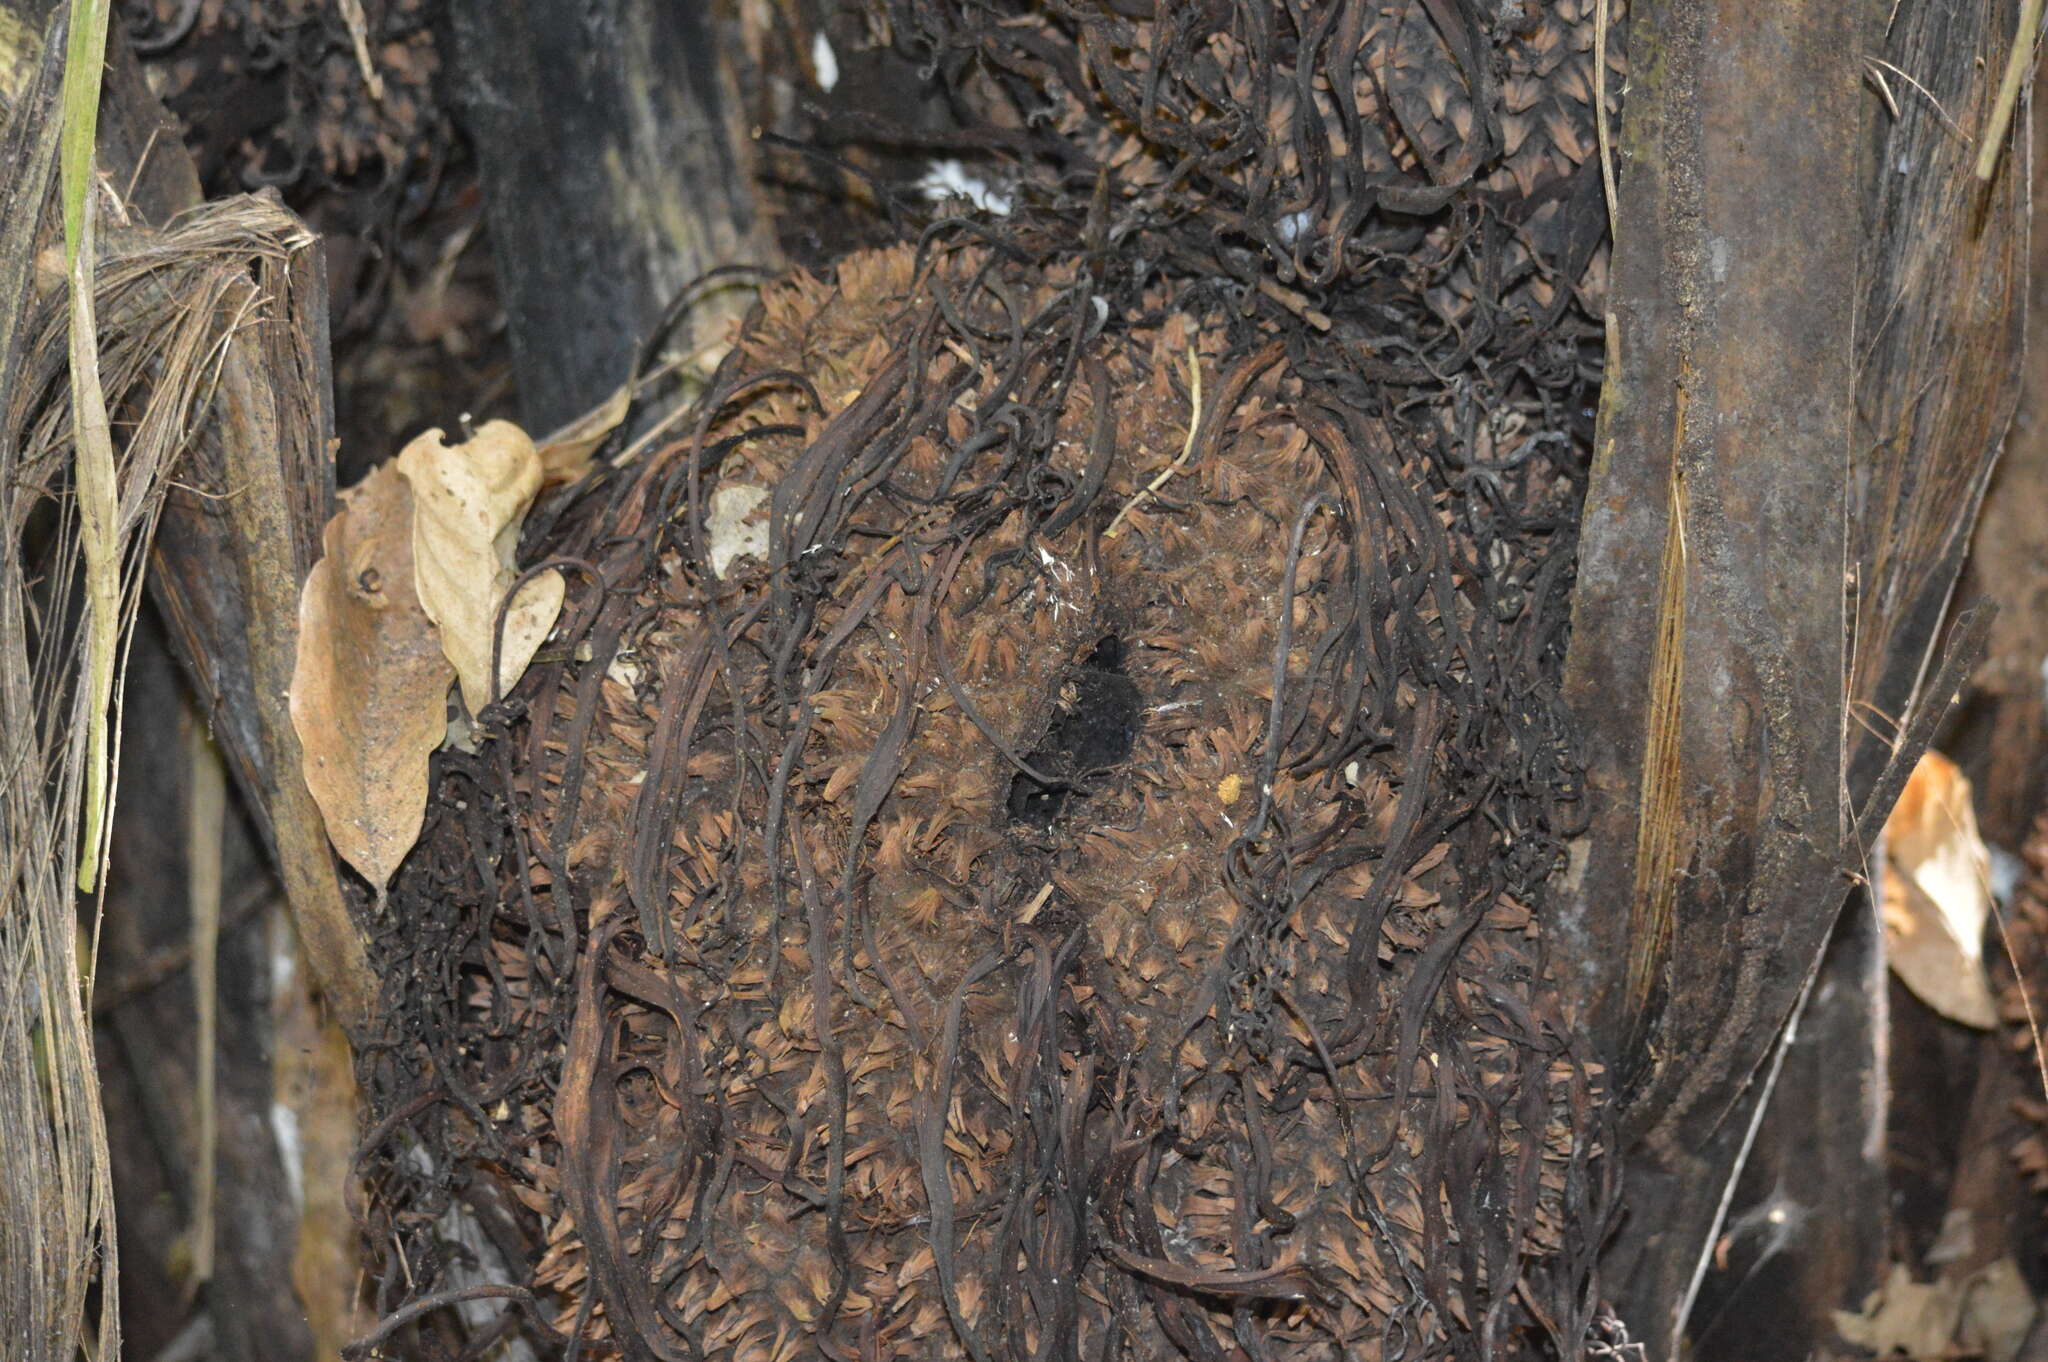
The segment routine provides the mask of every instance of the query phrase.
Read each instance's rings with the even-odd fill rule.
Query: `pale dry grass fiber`
[[[214,204],[155,229],[134,221],[120,185],[96,173],[85,186],[100,225],[83,269],[64,271],[56,190],[64,45],[52,40],[17,94],[6,99],[0,187],[0,868],[0,1137],[8,1151],[0,1175],[0,1331],[9,1358],[51,1360],[118,1355],[112,1187],[89,1025],[92,937],[81,929],[76,884],[82,855],[96,855],[98,839],[83,839],[90,775],[90,712],[104,695],[119,733],[120,668],[160,507],[181,460],[205,427],[229,339],[272,309],[255,268],[306,248],[311,237],[275,202],[246,198]],[[112,592],[89,597],[85,520],[71,389],[73,317],[95,317],[85,367],[98,370],[110,466],[98,552],[112,565]],[[110,687],[96,677],[94,633],[113,639]],[[76,305],[67,283],[89,280],[88,305]]]

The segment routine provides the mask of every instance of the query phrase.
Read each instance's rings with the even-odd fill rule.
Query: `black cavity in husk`
[[[1141,723],[1143,701],[1137,687],[1123,671],[1124,643],[1115,633],[1101,639],[1080,664],[1063,678],[1062,693],[1066,700],[1055,714],[1042,743],[1025,757],[1027,764],[1055,781],[1046,785],[1021,772],[1014,776],[1008,792],[1007,809],[1010,821],[1047,829],[1061,817],[1071,796],[1085,792],[1085,781],[1128,758]]]

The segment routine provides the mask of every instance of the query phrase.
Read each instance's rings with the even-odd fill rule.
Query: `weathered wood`
[[[365,935],[343,900],[323,820],[301,775],[300,747],[286,700],[295,660],[299,589],[315,558],[313,539],[326,516],[312,508],[332,492],[330,387],[325,362],[325,288],[316,253],[306,252],[262,281],[283,314],[269,325],[244,332],[233,341],[223,366],[217,406],[223,486],[234,491],[225,501],[232,538],[228,563],[249,625],[234,643],[243,651],[255,704],[262,803],[270,810],[275,854],[303,945],[337,1018],[353,1037],[362,1037],[373,1021],[377,988],[365,952]]]
[[[358,1038],[374,1012],[375,982],[367,964],[363,932],[349,913],[318,811],[304,785],[286,699],[294,652],[298,585],[309,570],[333,494],[331,380],[327,369],[325,293],[317,252],[307,249],[284,268],[265,267],[263,310],[234,333],[224,350],[215,411],[178,474],[184,489],[167,496],[154,547],[150,589],[163,610],[179,655],[189,669],[257,829],[280,869],[303,942],[336,1018]],[[118,32],[110,34],[99,125],[98,164],[144,224],[159,224],[201,201],[200,186],[177,125],[155,97]],[[16,18],[31,17],[38,4],[4,0]]]
[[[1630,34],[1633,74],[1620,142],[1622,187],[1613,290],[1616,361],[1608,372],[1584,532],[1568,689],[1588,731],[1589,781],[1597,800],[1587,863],[1575,887],[1584,929],[1613,949],[1588,951],[1597,1031],[1614,1054],[1632,1037],[1648,1065],[1624,1076],[1634,1131],[1668,1145],[1672,1122],[1702,1107],[1723,1110],[1789,1007],[1828,925],[1825,912],[1807,912],[1790,959],[1777,907],[1793,892],[1834,885],[1844,865],[1841,753],[1843,501],[1851,431],[1851,356],[1859,211],[1857,75],[1839,60],[1860,38],[1860,22],[1835,4],[1752,7],[1729,0],[1698,0],[1646,10]],[[1654,726],[1673,733],[1677,780],[1643,772]],[[1673,705],[1652,713],[1659,630],[1677,641],[1661,653],[1677,678]],[[1676,839],[1639,889],[1638,842],[1644,831]]]
[[[1964,726],[1977,744],[1978,761],[1965,760],[1978,793],[1977,813],[1984,836],[1993,844],[2016,849],[2025,842],[2034,817],[2048,802],[2048,712],[2041,663],[2048,655],[2048,477],[2048,315],[2035,307],[2026,318],[2024,364],[1973,366],[2000,378],[2019,375],[2023,415],[2015,422],[1984,500],[1982,516],[1960,594],[1968,599],[1988,599],[1999,604],[1985,665],[1974,678],[1973,714]],[[2037,214],[2029,225],[2031,293],[2048,289],[2048,218]],[[2048,196],[2048,157],[2034,156],[2031,170],[2033,197]],[[2035,99],[2032,124],[2036,145],[2048,129],[2048,102]]]
[[[1953,594],[1983,495],[2018,404],[2025,347],[2032,155],[2024,119],[1989,187],[1974,179],[1972,134],[1986,125],[2018,20],[2016,0],[1957,6],[1933,0],[1883,4],[1882,61],[1914,78],[1910,86],[1881,66],[1897,109],[1876,98],[1866,100],[1873,163],[1866,173],[1864,261],[1857,333],[1857,438],[1848,497],[1852,588],[1851,759],[1848,788],[1859,799],[1890,754],[1892,736],[1919,705],[1934,637]]]
[[[548,0],[460,0],[451,6],[452,89],[481,166],[524,417],[534,428],[549,429],[583,413],[629,377],[636,349],[674,294],[707,269],[730,264],[773,264],[774,237],[755,210],[746,129],[710,5],[694,0],[652,5],[606,0],[567,6]],[[703,308],[700,318],[710,324],[740,304],[736,300]]]
[[[2011,34],[2011,6],[1974,7],[1967,19],[1938,4],[1756,6],[1705,0],[1635,13],[1623,129],[1610,365],[1586,515],[1567,688],[1587,733],[1592,824],[1567,877],[1558,927],[1597,1047],[1617,1061],[1631,1213],[1609,1254],[1607,1288],[1654,1356],[1668,1353],[1756,1116],[1757,1076],[1810,973],[1888,795],[1879,778],[1953,694],[1954,677],[1934,687],[1927,670],[1974,509],[2009,411],[2025,186],[2021,146],[1986,193],[1957,161],[1970,150],[1941,119],[1973,122]],[[1856,92],[1866,50],[1936,84],[1933,98],[1895,78],[1893,101]]]
[[[1844,488],[1849,474],[1860,186],[1858,63],[1864,34],[1861,8],[1813,0],[1761,7],[1734,0],[1683,0],[1634,13],[1629,38],[1631,77],[1619,136],[1620,226],[1611,281],[1610,357],[1584,519],[1566,692],[1585,727],[1592,817],[1561,923],[1598,1048],[1613,1059],[1629,1153],[1630,1216],[1612,1258],[1634,1338],[1669,1357],[1697,1256],[1741,1147],[1712,1146],[1797,998],[1841,901],[1847,831],[1842,797]]]

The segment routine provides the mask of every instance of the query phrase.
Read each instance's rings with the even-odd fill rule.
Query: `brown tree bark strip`
[[[1744,1140],[1713,1141],[1800,994],[1842,898],[1847,842],[1842,792],[1844,499],[1850,461],[1860,208],[1861,7],[1811,0],[1759,7],[1742,0],[1672,0],[1632,16],[1629,90],[1620,131],[1620,234],[1612,270],[1612,351],[1584,523],[1567,690],[1586,731],[1592,819],[1560,921],[1597,1048],[1617,1060],[1632,1207],[1608,1293],[1634,1307],[1628,1323],[1653,1356],[1669,1356],[1697,1253]],[[1656,658],[1673,669],[1654,705]]]
[[[1981,493],[2015,405],[2023,334],[2028,148],[2024,138],[2006,152],[1999,180],[1987,189],[1975,180],[1970,132],[1985,127],[2017,21],[2015,0],[1958,7],[1934,0],[1886,4],[1869,46],[1863,261],[1857,336],[1857,434],[1850,481],[1850,764],[1845,789],[1859,816],[1887,811],[1872,791],[1902,729],[1928,729],[1948,702],[1957,677],[1930,684],[1926,672]],[[2000,1255],[1998,1214],[2015,1199],[1996,1176],[2007,1140],[1956,1140],[1953,1102],[1935,1114],[1904,1103],[1873,1131],[1888,1074],[1897,1093],[1902,1058],[1929,1026],[1951,1043],[1953,1029],[1914,1002],[1888,1012],[1883,937],[1861,895],[1842,917],[1763,1117],[1687,1331],[1696,1357],[1799,1358],[1833,1332],[1831,1311],[1858,1307],[1879,1281],[1886,1245],[1935,1229],[1941,1208],[1921,1206],[1898,1170],[1952,1148],[1990,1150],[1973,1182],[1969,1160],[1955,1177],[1953,1206],[1977,1215],[1979,1260],[1943,1268],[1955,1277]],[[2040,649],[2023,650],[2032,692]],[[2004,1108],[1981,1093],[1972,1117]],[[1901,1148],[1935,1132],[1931,1149]]]
[[[321,816],[301,775],[301,755],[287,700],[294,662],[299,589],[315,558],[311,538],[325,518],[308,515],[309,491],[331,499],[333,464],[327,447],[332,424],[325,360],[325,286],[316,256],[310,250],[263,282],[284,318],[236,337],[224,364],[217,407],[231,553],[227,563],[249,624],[240,638],[218,643],[244,652],[253,694],[258,738],[253,760],[282,878],[308,959],[337,1018],[353,1038],[361,1036],[375,1013],[376,985],[366,957],[364,934],[348,913]]]
[[[1858,436],[1851,519],[1851,569],[1854,579],[1850,792],[1858,799],[1889,754],[1892,737],[1919,704],[1934,633],[1949,604],[1984,490],[2018,403],[2024,368],[2031,152],[2023,130],[1989,187],[1974,178],[1974,137],[1988,122],[2018,21],[2018,0],[1956,6],[1937,0],[1902,0],[1883,33],[1882,64],[1868,68],[1889,83],[1897,113],[1873,97],[1865,113],[1876,125],[1867,182],[1864,297],[1858,323]],[[2013,635],[2007,626],[1993,650],[2006,651]],[[2024,663],[2031,675],[2041,654]]]
[[[350,917],[318,810],[305,787],[286,699],[294,655],[298,587],[310,567],[333,496],[331,380],[327,367],[325,293],[317,252],[309,248],[259,281],[266,318],[237,332],[224,355],[214,417],[180,477],[207,494],[179,493],[167,498],[156,542],[151,583],[261,837],[275,856],[307,954],[338,1021],[357,1038],[373,1013],[376,993],[360,927]],[[111,35],[101,111],[99,162],[147,223],[158,224],[201,201],[200,187],[176,121],[162,108],[118,33]]]

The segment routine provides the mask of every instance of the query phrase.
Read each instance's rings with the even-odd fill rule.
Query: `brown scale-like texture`
[[[1029,1357],[1049,1337],[1135,1357],[1224,1356],[1248,1337],[1273,1358],[1420,1355],[1555,1324],[1511,1295],[1532,1261],[1568,1315],[1596,1223],[1588,1084],[1542,999],[1531,895],[1556,854],[1550,806],[1570,785],[1550,684],[1563,576],[1542,568],[1568,517],[1472,541],[1475,491],[1441,455],[1471,434],[1451,407],[1403,417],[1281,310],[1257,323],[1153,287],[1104,316],[1083,260],[1023,266],[965,240],[848,259],[829,281],[800,276],[768,288],[686,440],[583,489],[550,533],[585,574],[566,632],[474,762],[449,756],[434,824],[398,891],[430,918],[467,899],[473,928],[439,951],[435,978],[461,980],[475,1052],[443,1061],[485,1075],[462,1130],[545,1227],[534,1283],[558,1295],[552,1322],[643,1356]],[[1572,488],[1525,415],[1508,414],[1459,457],[1509,468],[1485,486],[1530,513],[1568,508]],[[716,488],[769,489],[767,552],[710,572],[703,524]],[[478,839],[487,808],[517,830]]]
[[[1078,160],[1050,169],[1025,133],[1010,148],[1026,189],[1013,218],[939,221],[919,242],[769,284],[710,386],[661,447],[599,469],[532,517],[523,562],[551,556],[572,582],[562,625],[508,702],[484,716],[475,753],[443,752],[424,839],[398,877],[378,950],[395,1034],[363,1066],[379,1122],[363,1155],[387,1309],[441,1281],[441,1215],[459,1200],[541,1293],[535,1341],[642,1359],[1373,1359],[1584,1355],[1595,1253],[1613,1217],[1598,1075],[1570,1049],[1575,1020],[1545,986],[1541,898],[1577,816],[1578,784],[1558,683],[1597,366],[1602,210],[1577,123],[1546,131],[1540,174],[1516,160],[1581,66],[1557,59],[1535,91],[1510,86],[1518,61],[1579,52],[1588,12],[1561,3],[1515,30],[1487,27],[1488,84],[1477,94],[1438,26],[1339,6],[1341,33],[1247,49],[1243,77],[1328,98],[1286,55],[1357,42],[1390,162],[1302,200],[1304,139],[1171,133],[1167,93],[1139,120],[1074,101],[1058,117]],[[1149,18],[1068,10],[978,29],[976,40],[1121,65],[1134,83],[1171,32]],[[712,516],[740,488],[763,494],[758,550],[713,570]],[[893,37],[948,42],[944,7],[921,6]],[[1245,226],[1285,210],[1316,224],[1282,246]],[[1210,79],[1196,61],[1159,87]]]

